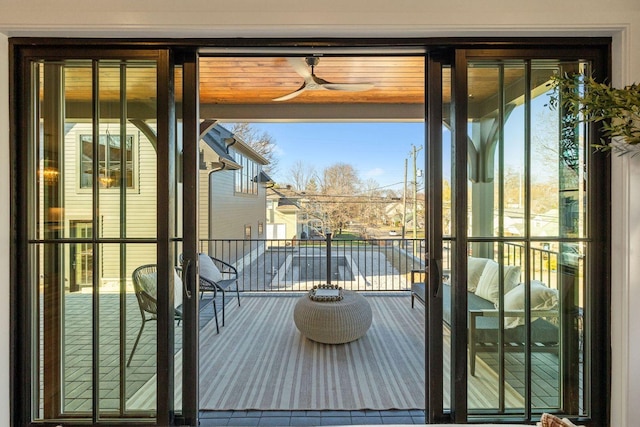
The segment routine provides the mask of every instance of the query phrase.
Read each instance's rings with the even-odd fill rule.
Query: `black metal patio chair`
[[[200,279],[199,283],[202,298],[203,292],[220,291],[222,294],[222,326],[225,326],[225,296],[226,292],[231,286],[235,284],[238,306],[240,306],[240,297],[238,283],[237,284],[238,274],[237,269],[232,265],[219,259],[210,256],[204,253],[199,253],[199,275]],[[215,292],[214,294],[214,305],[215,303]],[[216,314],[216,323],[217,321],[217,312]]]
[[[157,264],[147,264],[136,268],[132,274],[133,286],[138,303],[142,320],[140,328],[126,366],[129,367],[145,326],[148,321],[157,320]],[[174,319],[179,323],[182,319],[182,311],[178,308],[174,308]]]

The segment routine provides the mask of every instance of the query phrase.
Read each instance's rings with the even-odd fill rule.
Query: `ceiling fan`
[[[365,91],[373,88],[375,84],[369,83],[335,83],[327,81],[315,75],[314,69],[319,62],[320,58],[316,57],[308,57],[304,58],[286,58],[292,67],[304,80],[300,88],[286,95],[273,99],[273,101],[285,101],[296,97],[305,91],[312,90],[325,90],[348,91]]]

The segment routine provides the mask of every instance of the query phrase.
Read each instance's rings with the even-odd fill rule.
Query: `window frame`
[[[237,150],[233,150],[233,155],[237,163],[241,165],[241,168],[236,170],[234,174],[234,194],[239,195],[257,197],[259,192],[258,187],[258,181],[253,179],[253,178],[259,175],[260,169],[259,163],[254,160],[249,156]]]
[[[76,187],[79,192],[92,192],[92,180],[90,177],[90,185],[83,185],[83,165],[88,163],[91,167],[94,159],[85,160],[83,146],[84,142],[83,137],[93,138],[91,134],[80,131],[76,133],[76,144],[78,156],[78,169],[76,172]],[[139,177],[137,173],[139,158],[139,139],[137,133],[126,133],[127,140],[131,140],[131,181],[127,180],[127,191],[134,191],[138,190],[139,184]],[[100,191],[109,190],[120,190],[120,180],[109,186],[100,186]],[[120,135],[110,135],[106,133],[100,133],[100,139],[108,137],[117,138],[119,139]],[[106,171],[108,169],[105,165]],[[92,142],[87,142],[92,144]]]

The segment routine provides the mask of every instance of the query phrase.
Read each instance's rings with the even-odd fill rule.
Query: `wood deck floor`
[[[70,298],[67,305],[66,363],[65,376],[65,410],[76,413],[91,412],[91,386],[90,341],[86,340],[86,330],[90,330],[90,318],[82,308],[87,305],[86,296],[78,296],[74,301]],[[150,410],[155,407],[155,322],[148,322],[130,367],[126,369],[126,411]],[[495,371],[496,363],[495,356],[483,354],[477,363],[476,377],[469,377],[469,410],[495,408],[500,407],[498,377]],[[102,409],[117,409],[119,405],[119,352],[116,333],[105,326],[100,339],[104,344],[101,353],[101,395],[105,398],[101,402]],[[203,345],[210,346],[232,333],[234,327],[247,326],[238,320],[241,315],[249,319],[258,317],[258,312],[253,313],[249,310],[259,310],[263,304],[250,304],[251,298],[287,298],[283,295],[262,296],[242,295],[243,305],[239,309],[233,300],[227,301],[227,323],[219,336],[215,335],[210,302],[204,301],[201,312],[201,337],[208,337],[208,341],[201,344],[201,353]],[[552,355],[536,355],[533,362],[532,402],[535,408],[555,408],[558,403],[558,374],[557,359]],[[510,353],[507,360],[505,391],[505,408],[521,411],[525,402],[522,396],[524,390],[521,355]],[[127,306],[127,358],[140,324],[140,315],[134,298]],[[109,307],[118,305],[110,303],[106,298],[101,313],[107,325],[117,321],[119,311],[115,308],[110,311]],[[210,395],[217,382],[201,377],[201,396]],[[180,362],[181,353],[178,349],[176,356],[176,367],[177,401],[179,405],[181,374]],[[449,362],[448,353],[446,350],[443,369],[445,374],[444,395],[449,396]],[[366,297],[374,298],[384,305],[384,298],[400,298],[396,296],[382,296],[378,293]],[[201,360],[201,372],[212,372],[207,360]],[[176,349],[181,347],[181,330],[176,328]],[[251,343],[236,342],[238,348],[250,347]],[[445,327],[445,349],[449,341],[448,331]],[[406,310],[411,311],[408,293],[406,297]],[[417,360],[418,366],[424,366],[424,360]],[[418,401],[423,402],[425,396],[419,396]],[[244,384],[248,389],[256,385]],[[447,408],[449,403],[446,397],[444,404]],[[396,332],[402,334],[402,327]],[[275,407],[267,409],[279,410]]]

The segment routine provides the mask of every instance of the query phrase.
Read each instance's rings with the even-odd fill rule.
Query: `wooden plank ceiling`
[[[369,90],[358,92],[327,90],[306,91],[294,98],[283,102],[290,104],[329,103],[350,104],[367,103],[382,103],[419,104],[424,102],[424,59],[420,57],[321,57],[314,71],[316,76],[333,83],[371,83],[374,87]],[[200,60],[200,90],[201,102],[207,104],[265,104],[278,101],[272,100],[297,90],[304,80],[293,68],[290,62],[284,57],[260,58],[241,58],[205,57]],[[303,58],[294,59],[302,62]]]
[[[418,106],[416,116],[420,118],[425,96],[425,67],[424,58],[420,56],[322,56],[314,70],[316,76],[333,83],[369,83],[374,86],[366,91],[309,90],[289,100],[279,101],[274,100],[299,89],[304,80],[292,65],[291,58],[281,57],[246,57],[201,57],[199,65],[201,110],[216,118],[221,117],[223,105],[243,107],[240,114],[244,114],[254,106],[256,111],[261,109],[263,117],[279,109],[281,119],[295,112],[294,107],[335,106],[339,113],[357,111],[346,107],[359,105],[363,108],[390,105]],[[476,110],[486,112],[497,108],[495,104],[499,85],[498,66],[469,68],[469,112]],[[127,101],[132,102],[154,102],[157,82],[155,65],[148,63],[128,63],[126,79]],[[65,68],[65,96],[67,100],[85,102],[91,99],[91,65],[88,61],[69,63]],[[100,70],[100,100],[117,102],[120,96],[120,63],[116,61],[103,61]],[[505,87],[516,87],[523,77],[523,66],[505,67],[504,80]],[[445,69],[443,80],[443,98],[445,103],[450,102],[450,69]],[[176,100],[181,98],[181,72],[177,69]],[[294,58],[302,68],[307,67],[302,57]],[[385,115],[384,109],[377,114]],[[541,80],[546,80],[547,73]]]

